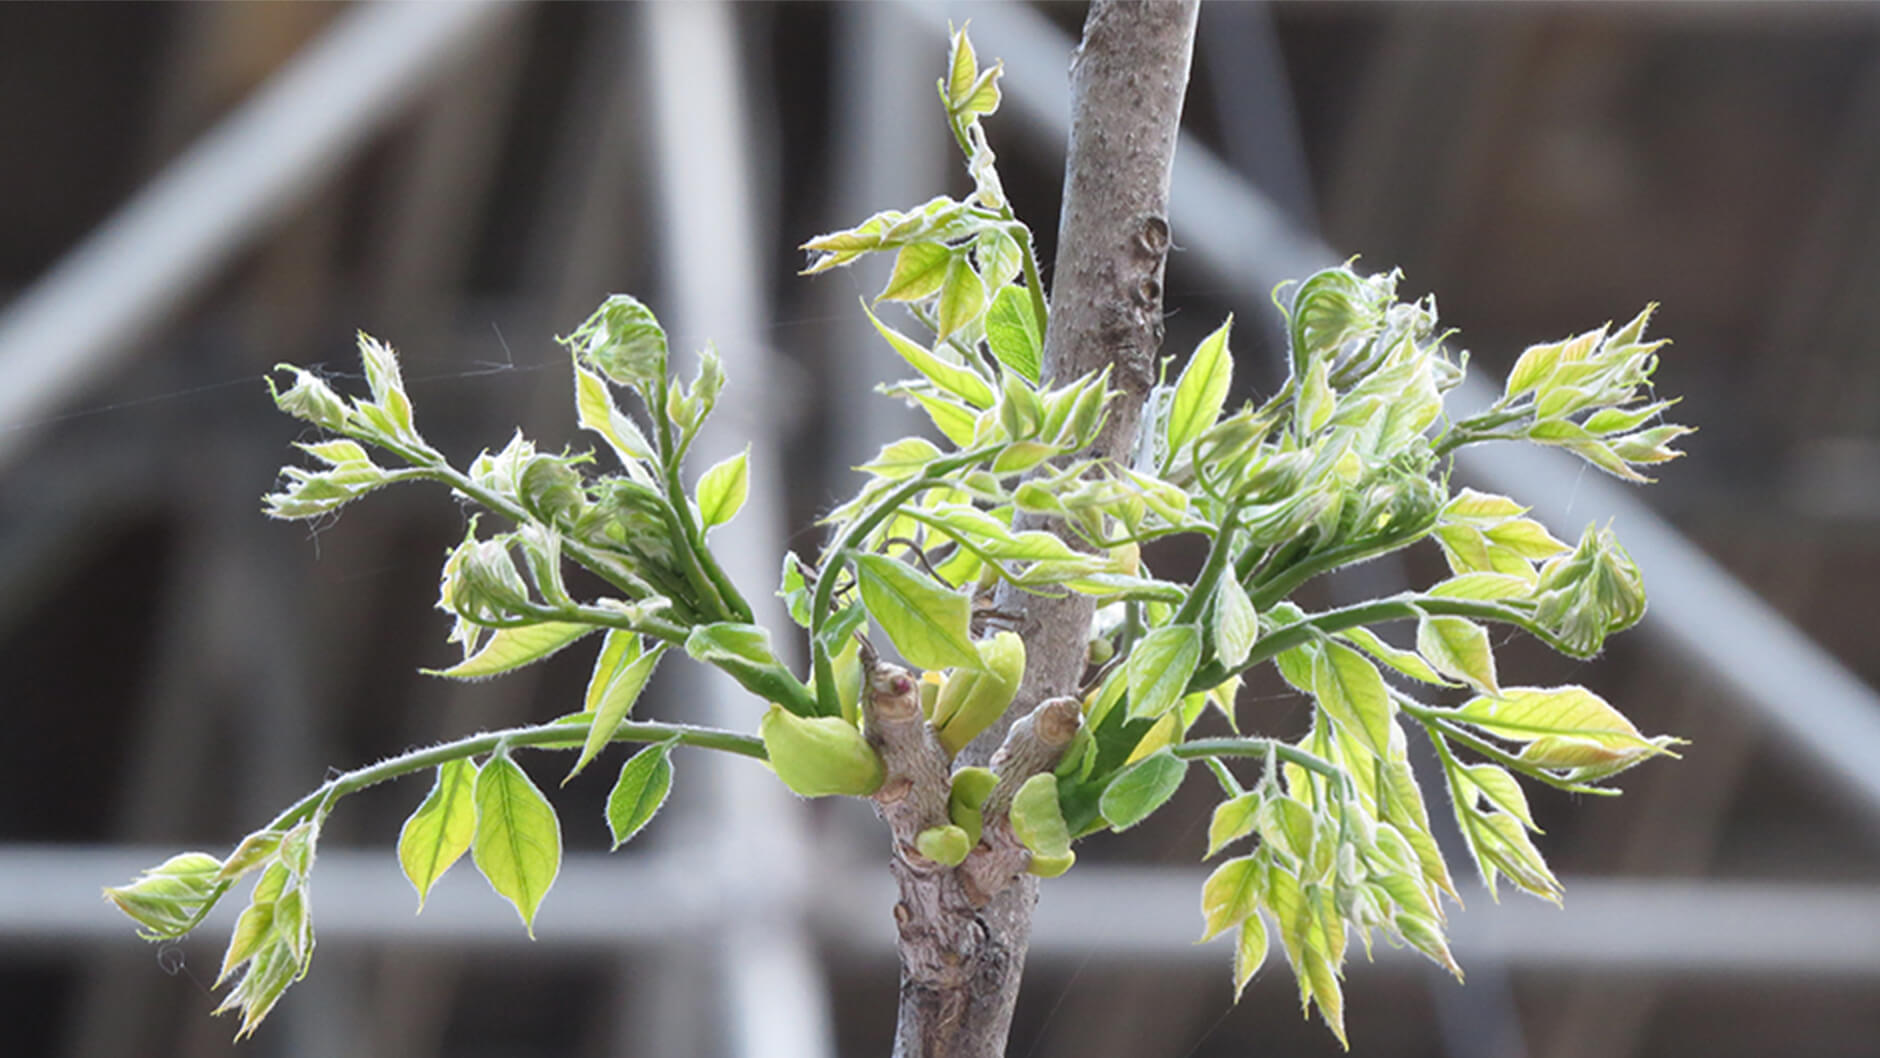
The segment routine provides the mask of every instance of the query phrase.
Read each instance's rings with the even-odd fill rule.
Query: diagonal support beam
[[[460,57],[512,17],[517,9],[509,4],[386,4],[350,10],[256,94],[192,146],[6,308],[0,327],[0,468],[21,454],[44,421],[137,348],[137,343],[263,230],[321,185],[367,138]]]

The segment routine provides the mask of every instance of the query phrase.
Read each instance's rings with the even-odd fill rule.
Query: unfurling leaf
[[[521,627],[497,629],[477,653],[454,666],[441,670],[424,669],[425,674],[460,679],[480,679],[516,669],[546,658],[595,630],[595,625],[575,622],[544,622]]]
[[[1059,802],[1057,778],[1049,772],[1031,776],[1015,794],[1009,812],[1009,818],[1014,834],[1031,854],[1030,872],[1043,877],[1053,877],[1067,871],[1076,857],[1070,846],[1071,836]]]
[[[771,705],[759,726],[772,769],[790,790],[804,797],[841,795],[867,797],[879,789],[886,774],[881,759],[854,724],[839,716],[801,717],[777,705]]]
[[[1597,695],[1579,686],[1570,685],[1554,688],[1505,688],[1501,698],[1475,698],[1449,715],[1505,739],[1529,743],[1546,736],[1560,736],[1619,751],[1639,751],[1647,755],[1668,752],[1644,737],[1631,722]]]
[[[619,725],[629,714],[645,687],[664,650],[663,646],[640,655],[637,636],[632,636],[636,656],[613,676],[608,684],[597,696],[590,692],[594,705],[588,733],[578,760],[569,773],[568,779],[572,779],[608,744]]]
[[[418,894],[420,911],[432,886],[470,847],[476,830],[477,808],[473,793],[478,769],[468,758],[461,758],[439,765],[433,788],[401,828],[397,849],[401,869]]]
[[[653,817],[663,805],[670,791],[673,773],[670,757],[675,741],[669,740],[644,747],[625,762],[607,799],[606,816],[615,849],[633,838]]]
[[[978,668],[982,662],[970,634],[971,600],[965,593],[948,589],[905,564],[881,555],[861,554],[853,558],[863,601],[870,615],[909,664],[925,670],[955,667]]]
[[[513,904],[533,938],[533,922],[541,902],[558,875],[561,859],[561,840],[558,819],[551,805],[518,765],[500,750],[477,773],[474,786],[476,818],[472,850],[476,865],[495,891]]]
[[[954,252],[944,244],[933,242],[918,242],[905,245],[897,254],[892,274],[876,300],[912,302],[927,298],[939,291],[947,275],[948,268],[954,257]]]

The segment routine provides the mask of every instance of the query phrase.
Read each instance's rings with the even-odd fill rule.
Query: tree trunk
[[[1095,454],[1128,461],[1162,339],[1162,283],[1169,238],[1167,198],[1179,122],[1189,70],[1199,0],[1099,0],[1092,4],[1072,67],[1072,117],[1050,318],[1043,355],[1044,375],[1061,381],[1109,366],[1120,397],[1113,403]],[[902,898],[895,908],[902,969],[895,1058],[994,1058],[1005,1051],[1029,938],[1037,881],[1025,873],[995,889],[988,901],[975,881],[976,858],[957,871],[898,854],[892,862]],[[1082,678],[1094,605],[1088,597],[1044,598],[1011,591],[999,597],[999,609],[1016,614],[1029,656],[1024,684],[1008,715],[961,752],[962,764],[983,764],[1003,744],[1006,752],[1048,725],[1044,710],[1007,739],[1008,729],[1052,699],[1075,693]],[[996,847],[1001,837],[989,829],[987,841]]]

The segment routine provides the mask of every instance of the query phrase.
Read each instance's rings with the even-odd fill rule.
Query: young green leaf
[[[631,467],[634,461],[652,462],[657,459],[656,452],[635,424],[618,409],[604,380],[599,375],[580,366],[577,357],[574,369],[578,425],[602,435],[624,465]]]
[[[1492,763],[1481,763],[1463,767],[1462,771],[1470,782],[1494,805],[1513,815],[1531,830],[1540,831],[1533,820],[1524,792],[1516,779],[1504,769]]]
[[[1164,747],[1136,761],[1116,776],[1103,791],[1099,803],[1099,810],[1104,819],[1117,831],[1126,830],[1146,818],[1163,805],[1178,789],[1186,773],[1187,762],[1176,757]]]
[[[1126,662],[1129,697],[1129,716],[1134,717],[1154,717],[1164,713],[1182,698],[1201,658],[1202,640],[1199,629],[1192,624],[1166,626],[1153,630],[1136,645]]]
[[[440,765],[432,790],[402,827],[397,846],[397,853],[402,870],[418,893],[420,910],[437,879],[469,849],[475,832],[477,810],[473,792],[477,777],[477,767],[469,759],[456,759]]]
[[[878,555],[858,554],[854,561],[862,598],[869,613],[908,663],[927,670],[954,667],[978,668],[981,661],[970,634],[971,600],[965,593],[953,591],[899,561]]]
[[[1382,678],[1373,664],[1355,649],[1334,641],[1326,643],[1313,664],[1313,688],[1319,704],[1340,727],[1356,737],[1370,752],[1389,758],[1390,731],[1393,723],[1394,707]]]
[[[954,259],[954,252],[943,244],[935,242],[918,242],[905,245],[897,254],[892,274],[877,300],[910,302],[922,300],[938,292],[946,278],[949,266]]]
[[[620,723],[628,716],[645,687],[664,650],[663,645],[636,658],[616,675],[598,697],[586,739],[579,757],[563,784],[583,770],[609,742]]]
[[[1512,741],[1530,742],[1545,736],[1565,736],[1617,750],[1641,750],[1648,753],[1666,752],[1640,734],[1636,727],[1603,699],[1582,687],[1571,685],[1554,688],[1505,688],[1501,698],[1478,697],[1469,701],[1449,715]]]
[[[883,323],[864,304],[863,309],[876,329],[897,353],[937,387],[979,409],[991,408],[997,400],[992,387],[986,380],[970,369],[944,360],[923,346]],[[969,429],[966,443],[970,443],[971,434]]]
[[[1212,813],[1208,834],[1208,847],[1204,858],[1211,858],[1227,845],[1252,833],[1255,827],[1256,814],[1263,798],[1256,792],[1249,792],[1220,802]]]
[[[474,862],[495,891],[513,904],[533,938],[533,921],[540,904],[558,874],[561,860],[561,839],[557,817],[550,803],[506,753],[499,751],[477,772],[474,788],[476,819],[472,848]]]
[[[939,295],[936,325],[936,338],[942,340],[965,327],[969,322],[983,313],[986,300],[986,290],[982,280],[965,255],[958,255],[951,263]]]
[[[595,630],[594,625],[576,622],[544,622],[516,628],[499,628],[476,654],[445,670],[422,669],[428,675],[465,679],[480,679],[516,669],[546,658]]]
[[[1436,669],[1443,674],[1466,683],[1479,691],[1492,695],[1499,694],[1495,662],[1486,631],[1479,625],[1464,618],[1452,616],[1426,616],[1419,620],[1417,639],[1418,652]]]
[[[1263,918],[1256,911],[1243,920],[1237,940],[1234,967],[1235,1001],[1239,1001],[1245,987],[1264,962],[1269,950],[1269,939]]]
[[[1027,289],[1016,286],[1005,286],[995,296],[986,316],[986,340],[995,358],[1034,385],[1041,380],[1042,339]]]
[[[1231,385],[1233,361],[1227,344],[1232,321],[1231,314],[1222,325],[1199,344],[1177,381],[1167,418],[1167,451],[1173,456],[1216,423]]]
[[[1396,648],[1385,642],[1368,628],[1359,626],[1338,634],[1355,644],[1380,662],[1403,674],[1419,681],[1442,686],[1451,686],[1450,682],[1437,672],[1417,653]]]
[[[748,494],[748,466],[749,448],[711,467],[701,477],[695,490],[703,528],[707,529],[729,522],[743,506]]]
[[[1229,574],[1220,578],[1216,592],[1213,615],[1213,643],[1217,659],[1231,671],[1243,666],[1258,635],[1258,620],[1256,611],[1245,589],[1230,569]]]
[[[653,817],[663,805],[670,791],[673,772],[670,756],[674,741],[668,740],[644,747],[623,764],[616,782],[607,799],[606,816],[615,849],[635,836]]]
[[[1256,915],[1266,878],[1265,863],[1257,855],[1247,855],[1226,861],[1218,866],[1204,883],[1202,890],[1202,909],[1205,921],[1204,932],[1200,940],[1204,942]]]

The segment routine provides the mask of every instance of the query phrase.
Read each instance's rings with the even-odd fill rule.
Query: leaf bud
[[[948,813],[952,822],[963,830],[969,839],[969,845],[976,845],[983,833],[983,806],[997,784],[998,776],[986,767],[967,767],[957,770],[952,776],[949,794]]]
[[[294,383],[286,392],[277,391],[273,378],[267,380],[271,395],[280,410],[294,417],[332,431],[342,431],[347,423],[349,412],[344,400],[321,379],[302,369],[280,365],[280,369],[293,370],[295,378]]]
[[[529,511],[550,524],[566,521],[571,523],[584,501],[580,475],[569,466],[566,459],[548,455],[536,455],[525,464],[518,478],[519,499]]]
[[[999,718],[1016,697],[1025,668],[1026,654],[1023,640],[1013,631],[1001,631],[991,638],[975,643],[983,667],[979,669],[955,669],[935,700],[932,723],[947,754],[954,754]]]
[[[147,938],[174,938],[186,933],[206,904],[214,897],[222,862],[207,853],[192,852],[180,854],[145,872],[135,881],[126,886],[105,888],[104,893],[121,911],[145,928]]]
[[[1535,593],[1537,623],[1552,631],[1580,656],[1596,654],[1606,636],[1634,625],[1645,613],[1646,600],[1641,573],[1610,530],[1601,530],[1589,525],[1574,551],[1543,566]]]
[[[629,295],[617,294],[610,296],[574,333],[560,341],[615,383],[642,388],[659,384],[665,377],[668,347],[666,335],[650,308]]]
[[[975,843],[969,839],[967,832],[959,826],[948,824],[925,829],[917,835],[915,843],[917,849],[922,856],[948,867],[954,867],[963,862]]]
[[[472,619],[485,622],[505,617],[530,604],[528,589],[511,556],[505,539],[470,541],[460,549],[454,572],[454,583],[447,585],[445,595],[450,608]]]
[[[788,788],[804,797],[817,797],[831,795],[870,796],[880,787],[885,776],[882,761],[859,730],[842,717],[801,717],[773,703],[762,720],[760,730],[772,768]]]

